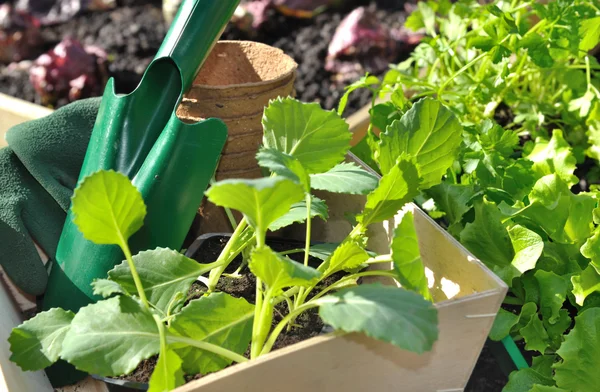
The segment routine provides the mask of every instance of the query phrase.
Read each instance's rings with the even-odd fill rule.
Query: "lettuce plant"
[[[429,292],[411,213],[405,212],[392,237],[389,255],[375,255],[366,250],[368,226],[394,217],[419,191],[438,183],[455,157],[462,129],[451,112],[433,100],[420,101],[401,120],[392,148],[381,151],[389,165],[381,180],[351,163],[343,162],[351,136],[347,125],[335,111],[324,111],[316,104],[305,104],[293,99],[281,99],[271,102],[264,115],[264,145],[256,159],[271,172],[270,176],[253,180],[226,180],[213,184],[206,194],[213,203],[242,212],[244,216],[217,261],[207,264],[198,263],[173,250],[158,248],[131,255],[127,240],[143,225],[146,209],[140,194],[125,175],[111,171],[100,171],[84,179],[74,193],[72,204],[75,222],[86,238],[94,243],[119,245],[126,260],[108,272],[108,278],[93,281],[94,292],[105,298],[74,313],[57,308],[41,313],[14,329],[9,339],[13,361],[26,370],[44,369],[60,358],[87,372],[107,376],[127,375],[143,360],[159,353],[159,358],[150,382],[150,391],[166,391],[184,383],[184,374],[205,374],[217,371],[235,362],[248,361],[243,355],[250,346],[251,360],[270,352],[276,339],[285,328],[291,328],[296,317],[308,309],[317,308],[323,321],[339,332],[359,332],[418,354],[430,350],[438,335],[436,310]],[[341,243],[311,246],[311,219],[316,216],[327,219],[325,202],[310,193],[315,189],[348,194],[366,194],[366,206],[353,220],[353,229]],[[186,294],[199,276],[216,271],[210,279],[216,280],[235,254],[248,254],[248,268],[257,277],[255,304],[210,288],[202,298],[186,302]],[[299,221],[306,221],[306,244],[303,263],[292,261],[285,252],[276,252],[267,245],[266,233]],[[403,285],[360,284],[359,279],[366,276],[390,278]],[[288,305],[288,312],[276,326],[272,326],[274,306],[285,301]],[[347,271],[343,277],[325,287],[318,284],[338,271]],[[310,253],[323,260],[316,269],[307,264]],[[365,268],[378,263],[390,263],[394,267],[387,270]]]
[[[510,292],[495,321],[490,338],[498,341],[510,335],[534,356],[531,367],[512,373],[504,392],[557,391],[597,391],[597,360],[600,350],[592,331],[597,327],[600,292],[600,215],[598,186],[577,193],[572,190],[580,182],[575,171],[584,154],[597,160],[598,140],[595,136],[600,106],[596,60],[587,53],[600,42],[600,9],[597,1],[556,1],[547,3],[516,1],[495,1],[486,6],[470,1],[455,2],[437,1],[422,2],[407,23],[414,28],[426,28],[428,36],[407,61],[392,68],[383,80],[367,75],[347,89],[368,88],[383,99],[371,108],[371,130],[356,152],[383,173],[389,165],[382,153],[391,147],[400,122],[426,96],[448,106],[464,128],[460,150],[442,182],[431,187],[417,197],[430,214],[446,226],[449,232],[508,284]],[[340,103],[339,113],[344,111],[345,96]]]

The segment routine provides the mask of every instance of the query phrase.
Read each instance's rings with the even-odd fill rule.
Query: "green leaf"
[[[167,349],[165,353],[161,353],[149,381],[149,387],[148,392],[167,392],[185,384],[184,374],[182,370],[182,360],[173,350]]]
[[[367,200],[363,212],[357,217],[358,221],[366,227],[370,224],[383,221],[391,218],[407,203],[411,201],[418,194],[420,178],[419,173],[413,162],[401,158],[396,165],[391,168],[381,179],[377,188],[367,196]]]
[[[509,335],[511,330],[517,323],[519,319],[519,316],[500,308],[498,313],[495,318],[489,336],[490,339],[496,341],[500,341]]]
[[[97,279],[92,282],[93,290],[93,294],[103,296],[101,297],[107,298],[115,294],[126,294],[126,292],[120,284],[114,281],[106,279]],[[133,292],[135,292],[135,287],[133,287]]]
[[[303,187],[305,192],[310,192],[310,179],[309,175],[303,167],[299,160],[290,155],[284,153],[274,149],[261,148],[256,157],[259,165],[268,169],[272,172],[296,182],[300,183]]]
[[[537,137],[533,150],[527,156],[528,159],[534,162],[533,169],[537,174],[540,177],[555,173],[570,186],[577,184],[579,180],[574,174],[576,167],[576,159],[568,142],[564,139],[561,131],[556,128],[553,132],[552,138],[548,141]]]
[[[560,319],[560,310],[566,298],[568,288],[569,288],[568,282],[561,276],[555,274],[555,273],[542,270],[537,270],[534,275],[539,284],[540,296],[540,310],[544,318],[547,319],[550,324],[554,324]]]
[[[383,131],[391,124],[396,120],[398,120],[401,118],[401,114],[396,107],[392,102],[386,102],[375,105],[369,111],[371,119],[371,123],[375,129]],[[368,130],[368,134],[371,134],[372,130]],[[378,144],[376,149],[373,150],[379,151]],[[371,146],[372,148],[375,146]]]
[[[242,355],[246,350],[251,340],[254,311],[254,306],[242,298],[236,298],[224,293],[213,293],[199,299],[193,300],[173,319],[168,332],[174,335],[186,337],[199,341],[210,343]],[[205,374],[218,371],[230,365],[232,361],[215,354],[190,346],[180,348],[176,346],[175,351],[183,361],[183,370],[188,374]]]
[[[519,332],[523,337],[526,343],[525,350],[534,350],[538,351],[543,355],[549,344],[549,337],[540,318],[539,318],[537,314],[532,316],[528,324],[521,328]]]
[[[493,63],[497,64],[505,58],[509,57],[512,53],[508,48],[503,45],[495,45],[490,51],[489,53]]]
[[[580,313],[575,319],[575,326],[566,336],[564,341],[557,353],[564,361],[554,364],[556,383],[558,387],[573,391],[582,392],[592,392],[597,391],[600,383],[600,372],[597,371],[600,367],[600,356],[597,355],[600,351],[600,336],[597,334],[600,329],[600,308],[590,308]]]
[[[178,293],[187,294],[192,284],[200,276],[209,271],[211,267],[191,259],[176,251],[165,248],[158,248],[148,251],[142,251],[133,257],[134,264],[149,302],[166,314],[168,306]],[[110,279],[118,283],[130,294],[138,294],[128,263],[124,261],[108,273]]]
[[[535,268],[537,261],[543,252],[544,246],[542,238],[536,233],[520,225],[515,225],[508,230],[509,236],[510,236],[515,255],[511,263],[521,274],[527,271]]]
[[[546,377],[531,368],[526,368],[512,372],[509,376],[509,381],[501,392],[530,392],[534,385],[553,386],[555,382],[550,378]]]
[[[596,18],[582,19],[580,25],[579,31],[581,36],[581,40],[579,46],[582,51],[588,51],[592,49],[597,46],[600,41],[600,17],[594,17]]]
[[[529,33],[524,36],[519,43],[520,47],[527,49],[529,56],[536,65],[543,68],[548,68],[554,66],[554,60],[551,56],[548,47],[548,43],[540,34],[536,33]]]
[[[360,332],[375,339],[393,344],[403,349],[418,353],[429,351],[438,337],[438,322],[437,311],[433,304],[418,294],[399,288],[377,284],[364,284],[351,288],[347,288],[323,297],[318,300],[320,307],[319,313],[324,322],[330,325],[335,329],[350,332]]]
[[[99,171],[85,178],[75,190],[72,200],[72,211],[74,215],[74,221],[85,238],[97,244],[112,244],[119,245],[142,227],[146,212],[146,207],[140,193],[126,175],[112,171]]]
[[[578,305],[583,306],[585,299],[591,294],[595,292],[600,292],[600,275],[593,265],[588,265],[586,269],[579,274],[571,276],[571,282],[573,286],[573,290],[572,291]]]
[[[291,180],[279,177],[272,177],[249,180],[228,180],[220,181],[212,185],[206,193],[210,201],[219,206],[235,209],[243,213],[252,227],[261,232],[265,232],[272,223],[287,213],[293,204],[298,202],[304,198],[304,192],[301,185]]]
[[[311,246],[309,252],[310,256],[317,258],[324,261],[328,259],[339,246],[339,243],[324,243],[320,244],[316,244]]]
[[[553,386],[549,386],[537,384],[534,384],[532,388],[531,388],[529,392],[571,392],[564,389]]]
[[[405,153],[415,158],[422,178],[421,187],[426,189],[441,182],[442,176],[446,173],[457,157],[459,147],[462,141],[462,127],[454,114],[437,100],[428,98],[419,100],[412,108],[405,113],[399,121],[394,121],[381,135],[379,164],[383,173],[388,173],[396,164],[398,157]]]
[[[311,175],[311,188],[316,189],[337,193],[350,194],[367,194],[372,191],[378,186],[379,180],[376,176],[372,174],[353,163],[341,163],[325,173],[315,174]]]
[[[342,161],[350,146],[351,134],[347,123],[334,111],[325,111],[316,103],[304,103],[291,98],[279,98],[270,102],[269,106],[265,109],[263,119],[264,136],[263,141],[264,146],[290,155],[296,158],[309,173],[321,173],[329,170]]]
[[[511,286],[512,278],[519,275],[518,270],[511,265],[514,256],[509,235],[507,231],[502,224],[502,216],[496,205],[485,199],[475,204],[475,220],[471,223],[466,224],[465,228],[460,234],[460,242],[487,266],[504,280]]]
[[[249,265],[250,269],[254,275],[262,280],[269,288],[277,293],[285,287],[296,286],[307,286],[316,281],[322,274],[315,269],[304,265],[279,254],[275,252],[267,246],[260,248],[256,248],[252,253]]]
[[[581,254],[592,261],[595,266],[600,269],[600,229],[596,229],[591,237],[587,239],[583,246],[581,248]]]
[[[151,313],[140,305],[137,301],[127,296],[116,296],[82,308],[72,320],[71,327],[64,339],[61,357],[81,370],[94,374],[105,376],[115,376],[127,374],[134,370],[141,361],[159,353],[160,340],[157,327]]]
[[[328,276],[336,272],[344,270],[350,270],[360,266],[369,259],[369,254],[360,246],[355,242],[349,241],[343,243],[335,249],[333,253],[318,269],[323,271],[323,276]]]
[[[553,371],[552,366],[555,361],[557,357],[554,353],[550,355],[542,355],[536,356],[532,358],[532,364],[531,368],[538,372],[546,377],[551,378],[553,377]]]
[[[412,211],[406,211],[402,217],[401,221],[395,229],[391,245],[391,253],[397,278],[400,283],[405,289],[414,291],[420,294],[426,299],[431,301],[432,298],[428,288],[428,282],[421,257],[418,239],[414,223],[414,215]]]
[[[450,224],[459,223],[466,212],[467,213],[472,207],[470,202],[475,193],[473,185],[451,184],[447,182],[443,182],[430,188],[425,192],[429,197],[433,198],[436,204],[441,210],[445,212],[447,218]]]
[[[350,94],[354,91],[361,88],[371,88],[372,85],[379,85],[380,81],[377,77],[372,75],[367,74],[358,80],[351,84],[346,87],[344,94],[340,99],[337,112],[341,117],[347,105],[348,98]]]
[[[61,351],[64,338],[70,327],[74,314],[70,311],[66,311],[59,308],[54,308],[38,314],[12,330],[8,340],[12,354],[10,360],[14,362],[25,371],[33,371],[43,369],[51,365],[58,360]]]
[[[301,201],[292,205],[287,213],[274,221],[269,227],[269,230],[274,231],[279,230],[279,229],[290,225],[294,223],[300,223],[305,221],[307,216],[307,210],[306,201]],[[311,195],[311,218],[319,217],[325,221],[328,219],[328,208],[324,201],[316,197]]]
[[[495,46],[496,42],[495,40],[488,36],[477,36],[472,38],[469,42],[470,46],[471,46],[476,49],[479,49],[485,52],[488,52]]]
[[[572,320],[569,314],[569,311],[565,309],[561,309],[559,312],[559,318],[554,324],[550,324],[547,319],[543,320],[545,328],[547,332],[550,339],[550,347],[551,351],[555,351],[559,348],[562,343],[564,339],[564,334],[571,326]]]

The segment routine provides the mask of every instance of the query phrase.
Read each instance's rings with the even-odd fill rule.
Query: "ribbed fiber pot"
[[[255,158],[256,152],[262,141],[263,131],[261,121],[264,109],[272,99],[294,95],[294,84],[297,65],[295,61],[279,49],[260,43],[248,41],[219,41],[212,51],[190,90],[185,94],[177,113],[182,120],[197,121],[203,118],[216,117],[222,119],[228,127],[228,140],[223,151],[216,175],[217,179],[236,178],[253,178],[260,177],[261,173]]]
[[[216,171],[216,179],[221,180],[229,178],[260,178],[262,174],[255,157],[263,137],[262,118],[264,110],[271,100],[281,97],[295,96],[294,83],[296,76],[297,63],[281,50],[264,44],[250,41],[219,41],[215,46],[190,89],[185,95],[177,111],[178,117],[184,121],[195,122],[205,118],[214,117],[222,119],[228,127],[228,138]],[[224,211],[204,199],[200,211],[201,222],[198,234],[210,232],[230,232],[231,227]],[[241,219],[240,215],[236,213],[236,218]]]

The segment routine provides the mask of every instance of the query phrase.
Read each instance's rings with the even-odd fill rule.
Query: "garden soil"
[[[117,0],[117,8],[111,11],[83,13],[63,24],[43,27],[42,32],[44,43],[42,50],[46,51],[52,48],[64,37],[69,36],[78,40],[85,45],[96,45],[106,50],[109,56],[109,75],[115,78],[117,93],[127,93],[133,91],[141,79],[143,73],[161,44],[167,30],[162,15],[160,0]],[[271,10],[267,21],[255,35],[249,35],[232,25],[227,27],[221,38],[225,40],[254,40],[282,49],[299,63],[296,95],[298,99],[309,102],[316,101],[327,109],[335,108],[344,90],[344,85],[333,82],[331,73],[324,70],[327,49],[335,30],[345,15],[356,6],[378,3],[379,15],[384,25],[399,28],[403,23],[406,16],[401,5],[403,0],[346,0],[342,9],[326,12],[311,20],[287,17]],[[26,63],[21,67],[10,67],[0,64],[0,92],[32,102],[41,103],[30,83]],[[348,104],[346,115],[369,103],[371,97],[368,90],[354,92]],[[66,99],[56,102],[56,108],[67,104]],[[406,58],[409,53],[400,53],[396,61]]]

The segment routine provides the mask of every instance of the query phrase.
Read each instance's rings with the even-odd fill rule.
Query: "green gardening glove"
[[[100,103],[100,98],[93,98],[74,102],[43,118],[26,122],[10,129],[5,136],[9,146],[0,150],[0,264],[12,281],[21,289],[30,294],[39,295],[44,292],[48,278],[46,270],[35,247],[34,242],[53,260],[70,203],[70,198],[76,185]]]

